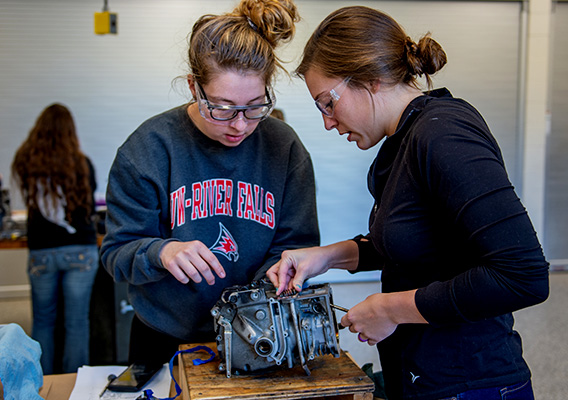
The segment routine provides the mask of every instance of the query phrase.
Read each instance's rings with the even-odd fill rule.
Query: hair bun
[[[408,65],[412,74],[422,76],[423,74],[432,75],[441,69],[447,62],[447,58],[445,52],[438,42],[431,38],[430,33],[428,33],[419,40],[418,44],[414,43],[408,36],[406,40],[405,48]]]
[[[242,0],[232,13],[235,15],[239,15],[245,18],[248,24],[266,40],[269,42],[272,47],[276,47],[280,42],[290,40],[293,38],[295,31],[295,25],[300,19],[297,9],[292,0]]]

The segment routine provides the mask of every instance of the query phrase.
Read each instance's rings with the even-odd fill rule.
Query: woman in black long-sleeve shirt
[[[392,18],[378,11],[363,7],[346,7],[331,14],[322,22],[306,45],[303,58],[297,71],[304,79],[323,116],[325,127],[346,135],[362,149],[369,149],[386,137],[368,175],[369,189],[375,200],[367,235],[327,246],[283,253],[281,261],[273,266],[267,274],[280,291],[289,288],[300,290],[304,280],[334,268],[356,271],[382,268],[382,293],[372,295],[351,309],[340,322],[371,345],[378,344],[388,399],[476,399],[512,399],[532,399],[531,373],[523,358],[520,336],[513,329],[513,311],[545,301],[548,295],[548,266],[528,215],[510,183],[499,147],[481,115],[467,102],[455,98],[445,89],[421,93],[415,77],[424,75],[430,86],[430,76],[446,64],[446,56],[440,45],[427,35],[415,44]]]
[[[54,103],[43,110],[29,134],[16,153],[12,166],[13,175],[23,195],[28,212],[27,233],[29,252],[28,271],[31,287],[33,314],[32,338],[38,341],[42,348],[41,363],[44,374],[76,372],[79,367],[89,363],[89,309],[92,290],[98,267],[98,251],[94,217],[95,211],[94,192],[96,188],[95,171],[89,158],[81,151],[72,114],[65,105]],[[63,324],[65,329],[62,361],[56,353],[56,326],[58,307],[63,302]]]

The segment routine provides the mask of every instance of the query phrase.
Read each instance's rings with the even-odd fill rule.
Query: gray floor
[[[519,311],[515,314],[517,330],[523,339],[525,357],[533,373],[533,383],[537,400],[568,400],[568,315],[566,307],[568,303],[568,272],[552,272],[550,280],[551,291],[549,299],[540,305]]]
[[[568,303],[568,272],[553,272],[550,278],[551,293],[549,299],[545,303],[516,313],[516,328],[522,336],[525,350],[525,357],[533,372],[533,384],[537,400],[568,400],[568,316],[565,308]],[[31,308],[29,299],[2,299],[0,303],[0,324],[14,322],[22,326],[27,333],[31,334]],[[356,341],[355,336],[343,329],[340,334],[340,343],[342,348],[348,351],[359,365],[372,362],[376,370],[381,369],[375,349]],[[357,290],[353,290],[352,284],[333,284],[333,296],[336,303],[349,308],[376,290],[377,283],[358,284]]]

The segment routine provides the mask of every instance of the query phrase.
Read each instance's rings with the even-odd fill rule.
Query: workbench
[[[347,352],[341,351],[339,358],[330,355],[320,356],[306,364],[312,373],[308,376],[301,366],[290,368],[285,367],[269,372],[246,375],[237,375],[227,378],[225,373],[219,370],[220,359],[218,353],[211,362],[196,366],[191,362],[196,359],[205,359],[209,357],[206,353],[197,351],[190,353],[180,353],[179,358],[179,383],[182,390],[183,400],[190,400],[283,399],[310,399],[314,398],[330,400],[373,400],[374,382],[360,369]],[[180,350],[190,349],[196,346],[207,346],[215,351],[216,343],[197,343],[180,346]]]

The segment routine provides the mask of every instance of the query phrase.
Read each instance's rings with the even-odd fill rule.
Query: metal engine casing
[[[333,304],[330,284],[313,285],[298,293],[291,290],[276,297],[276,290],[271,283],[263,280],[253,282],[248,286],[233,286],[224,290],[220,299],[211,310],[214,320],[217,347],[221,361],[218,370],[225,371],[228,378],[233,374],[240,375],[286,365],[289,369],[301,364],[307,375],[311,374],[306,363],[319,355],[333,354],[336,358],[340,356],[338,329],[336,318],[331,306]]]

